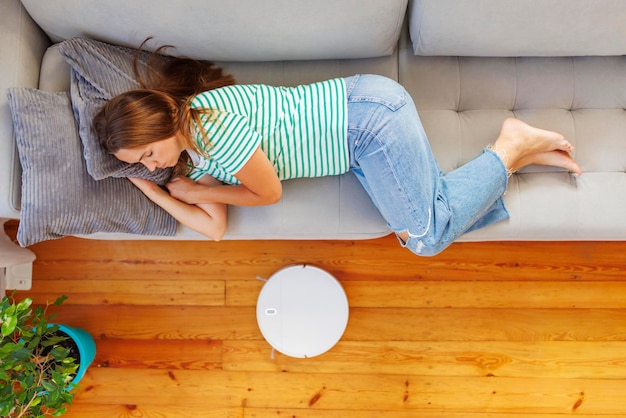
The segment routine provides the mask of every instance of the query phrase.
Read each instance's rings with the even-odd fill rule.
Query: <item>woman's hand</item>
[[[171,196],[186,203],[191,204],[195,204],[199,202],[199,200],[194,198],[193,194],[198,188],[198,187],[202,188],[202,186],[197,186],[199,185],[188,177],[176,177],[166,184],[166,188],[167,188]]]
[[[214,203],[221,203],[242,206],[255,206],[273,204],[279,201],[282,196],[282,185],[273,166],[261,149],[258,147],[246,164],[234,175],[243,184],[233,185],[224,185],[216,181],[212,183],[205,183],[199,180],[196,185],[191,180],[184,178],[176,178],[166,185],[172,196],[191,204]],[[201,180],[210,176],[203,176]]]
[[[155,196],[159,194],[163,194],[167,195],[167,192],[160,187],[160,186],[153,182],[145,179],[139,178],[129,178],[130,181],[144,193],[147,197],[151,198],[151,196]]]
[[[128,178],[136,186],[152,201],[166,211],[182,224],[212,239],[217,241],[221,239],[226,231],[227,219],[227,208],[225,204],[219,203],[203,203],[195,205],[184,202],[172,196],[158,185],[148,180],[136,178]],[[206,186],[211,186],[221,183],[209,176],[204,176],[197,181]]]

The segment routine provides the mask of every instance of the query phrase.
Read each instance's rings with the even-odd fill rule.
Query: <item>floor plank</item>
[[[402,341],[381,343],[376,341],[341,341],[324,355],[304,360],[287,356],[275,351],[266,341],[240,341],[230,340],[224,342],[223,370],[234,371],[293,372],[302,373],[327,373],[338,372],[354,374],[408,374],[418,376],[483,377],[487,376],[537,378],[555,378],[626,379],[626,365],[623,342],[554,341],[522,342],[418,342]]]
[[[220,404],[225,408],[242,407],[267,408],[273,407],[333,410],[342,409],[359,410],[363,409],[433,411],[437,410],[503,413],[545,413],[618,414],[626,410],[626,379],[549,379],[486,377],[443,377],[379,374],[364,378],[360,375],[315,373],[277,373],[179,370],[175,372],[149,369],[135,370],[130,374],[122,369],[101,368],[91,370],[84,380],[84,389],[77,396],[77,401],[92,404],[135,404],[172,405],[185,398],[185,404],[196,407],[206,404]],[[122,385],[126,390],[120,391]]]
[[[97,345],[97,352],[94,361],[94,367],[134,369],[140,369],[144,368],[153,369],[178,370],[222,370],[223,341],[215,340],[183,340],[179,339],[154,341],[155,340],[99,339]]]
[[[626,282],[573,281],[569,282],[557,281],[482,281],[478,282],[456,281],[402,281],[390,280],[368,281],[343,281],[340,282],[345,291],[351,307],[367,307],[376,308],[391,307],[416,308],[626,308]],[[256,306],[256,301],[265,282],[258,280],[230,280],[225,283],[225,305],[230,306]]]
[[[76,402],[69,410],[67,414],[62,416],[69,418],[79,417],[100,418],[135,418],[139,417],[148,418],[163,418],[167,417],[186,418],[244,418],[244,408],[216,408],[211,405],[188,406],[172,405],[157,405],[147,404],[143,405],[127,404],[113,404],[109,405],[80,403]]]
[[[443,417],[450,418],[536,418],[540,415],[522,413],[513,415],[509,413],[463,412],[451,412],[453,411],[439,412],[420,411],[418,416],[414,410],[402,411],[364,410],[322,410],[300,409],[244,408],[244,418],[275,418],[279,417],[298,418],[327,418],[329,417],[338,418],[439,418]],[[565,414],[541,414],[540,418],[563,418]],[[598,416],[577,413],[576,418],[589,418]],[[602,418],[622,418],[623,414],[615,415],[612,414],[608,415],[603,415]]]
[[[179,277],[171,281],[159,280],[139,280],[121,276],[123,279],[57,279],[44,278],[34,281],[29,295],[38,303],[43,303],[56,299],[57,294],[65,294],[68,298],[65,304],[72,305],[137,305],[200,306],[223,306],[225,302],[225,284],[223,280],[208,280],[186,279]],[[106,287],[101,285],[106,280]]]
[[[350,308],[348,323],[343,338],[349,341],[586,341],[626,341],[626,309],[476,309],[472,308],[454,309],[404,308]],[[58,320],[89,328],[94,335],[104,338],[145,339],[245,339],[259,340],[263,338],[257,324],[255,307],[215,307],[123,306],[119,305],[107,306],[74,305],[69,309],[58,310]]]

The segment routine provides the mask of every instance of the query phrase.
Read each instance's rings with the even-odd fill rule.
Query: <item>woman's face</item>
[[[163,140],[157,141],[147,145],[134,148],[121,149],[114,153],[115,157],[124,162],[131,163],[143,163],[151,172],[158,168],[162,169],[175,166],[181,153],[184,149],[182,138],[178,136],[173,136]]]

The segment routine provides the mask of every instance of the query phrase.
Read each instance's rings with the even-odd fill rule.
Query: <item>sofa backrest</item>
[[[410,32],[415,55],[505,57],[522,56],[575,56],[598,55],[626,55],[626,6],[623,0],[413,0],[410,6]]]
[[[235,1],[205,0],[181,0],[173,2],[168,0],[45,0],[22,0],[23,4],[33,18],[54,42],[74,37],[87,37],[115,44],[136,47],[148,37],[155,37],[148,47],[168,44],[176,46],[175,54],[217,61],[263,61],[367,58],[390,55],[396,47],[407,6],[407,0],[317,0],[313,1],[273,0],[243,0]]]

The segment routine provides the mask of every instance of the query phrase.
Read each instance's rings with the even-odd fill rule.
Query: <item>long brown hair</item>
[[[146,66],[140,67],[142,54],[146,53],[143,49],[144,43],[137,51],[133,66],[136,77],[142,88],[123,93],[108,101],[94,118],[93,125],[100,144],[108,153],[114,153],[122,149],[131,149],[169,138],[181,133],[188,143],[189,148],[201,152],[192,137],[192,121],[202,130],[200,115],[211,110],[192,109],[189,105],[190,98],[202,92],[234,84],[233,76],[223,74],[222,69],[207,61],[168,56],[161,53],[170,46],[163,46],[151,53]],[[175,175],[184,175],[192,165],[187,153],[183,152],[174,171]]]

